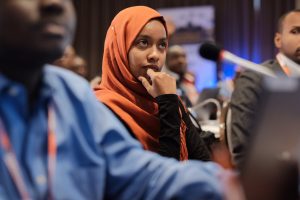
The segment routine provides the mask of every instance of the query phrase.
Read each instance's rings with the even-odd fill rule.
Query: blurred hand
[[[235,167],[232,162],[232,159],[229,151],[225,143],[225,141],[221,141],[221,142],[211,145],[212,153],[212,161],[213,161],[221,165],[223,168],[228,169],[234,169]]]
[[[99,76],[94,77],[90,82],[90,85],[93,90],[95,87],[96,89],[97,85],[98,87],[101,82],[101,77]]]
[[[240,177],[235,172],[228,170],[224,170],[224,172],[220,175],[221,181],[224,191],[224,200],[246,200],[242,185],[240,179]]]
[[[147,70],[147,75],[148,75],[152,83],[149,83],[149,82],[146,78],[141,76],[138,78],[142,83],[142,84],[146,89],[151,96],[155,98],[156,97],[160,95],[167,94],[176,94],[176,79],[173,77],[163,72],[155,72],[154,70],[150,69]]]

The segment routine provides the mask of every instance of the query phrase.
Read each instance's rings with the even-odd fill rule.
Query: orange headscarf
[[[129,69],[128,53],[133,42],[145,25],[152,19],[156,19],[157,18],[164,22],[163,17],[156,11],[148,7],[142,6],[135,6],[123,10],[116,15],[111,24],[107,32],[104,47],[104,51],[102,67],[102,81],[99,87],[95,89],[95,93],[98,99],[115,112],[128,126],[137,138],[142,144],[145,149],[157,152],[159,148],[159,142],[160,126],[158,114],[158,106],[153,97],[148,93],[139,80],[136,79],[131,73]],[[182,134],[181,139],[181,160],[187,159],[187,151],[185,139],[185,135]],[[162,24],[166,27],[165,23]]]

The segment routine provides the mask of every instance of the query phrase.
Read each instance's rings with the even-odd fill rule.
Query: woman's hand
[[[160,95],[167,94],[176,94],[176,79],[173,77],[163,72],[156,72],[152,69],[148,69],[147,71],[147,75],[148,75],[152,83],[151,85],[148,80],[144,77],[140,76],[138,79],[142,82],[143,85],[151,96],[155,98]]]

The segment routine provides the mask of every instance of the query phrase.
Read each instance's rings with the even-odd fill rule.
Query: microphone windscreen
[[[202,57],[210,60],[217,61],[219,60],[220,52],[221,52],[221,48],[215,45],[215,44],[210,43],[206,42],[208,43],[204,43],[200,46],[199,51],[199,53]]]

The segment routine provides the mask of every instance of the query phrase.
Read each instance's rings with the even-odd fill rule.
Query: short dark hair
[[[277,28],[277,32],[281,33],[282,32],[283,24],[284,21],[287,15],[289,15],[291,13],[296,12],[300,12],[300,9],[296,9],[289,11],[283,14],[278,20]]]

